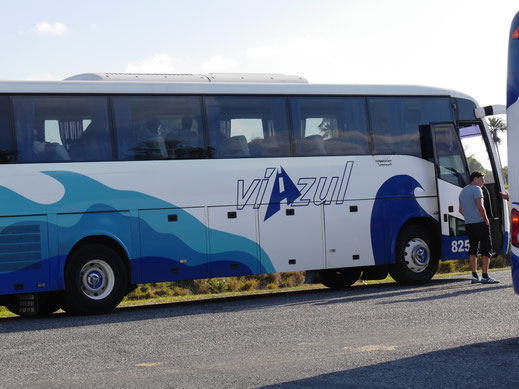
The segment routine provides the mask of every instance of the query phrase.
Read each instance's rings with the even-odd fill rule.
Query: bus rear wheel
[[[330,270],[326,270],[322,275],[321,283],[329,288],[334,289],[346,288],[350,286],[356,282],[359,278],[361,274],[361,270],[355,269],[334,269]]]
[[[430,280],[437,271],[439,259],[435,243],[432,235],[426,227],[419,225],[411,225],[403,228],[400,233],[397,242],[395,256],[395,263],[389,266],[389,273],[398,283],[406,285],[415,285],[422,284]]]
[[[128,276],[123,260],[119,254],[108,246],[100,244],[90,244],[80,248],[71,255],[65,271],[65,281],[66,289],[64,293],[62,307],[67,313],[78,314],[99,314],[113,311],[123,298],[128,289]]]

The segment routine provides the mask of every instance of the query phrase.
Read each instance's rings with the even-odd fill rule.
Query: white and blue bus
[[[508,145],[509,187],[510,195],[511,213],[512,247],[511,252],[512,274],[513,283],[515,292],[519,295],[519,172],[517,168],[519,165],[519,155],[517,155],[517,148],[519,145],[519,43],[519,11],[515,16],[512,22],[509,39],[508,62],[507,95],[507,129],[508,135],[507,139]]]
[[[491,218],[494,250],[508,250],[508,213],[499,193],[504,190],[499,158],[484,121],[476,116],[477,104],[472,98],[454,91],[415,86],[314,85],[297,76],[269,75],[177,75],[85,74],[54,82],[0,82],[0,302],[20,315],[49,313],[61,308],[70,313],[103,313],[114,309],[135,284],[307,270],[307,279],[333,287],[349,286],[358,279],[378,279],[390,274],[400,284],[416,284],[431,280],[441,260],[466,258],[468,246],[462,215],[458,214],[458,194],[467,183],[472,166],[488,170],[484,203]]]

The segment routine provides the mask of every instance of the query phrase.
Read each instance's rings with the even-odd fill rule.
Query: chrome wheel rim
[[[113,291],[115,282],[115,275],[110,265],[104,261],[99,259],[94,259],[87,262],[82,268],[80,273],[81,287],[84,294],[89,298],[95,300],[100,300],[105,298]]]
[[[407,266],[412,272],[417,273],[424,271],[428,266],[430,261],[431,255],[429,247],[425,241],[419,238],[414,238],[409,241],[406,246],[404,250],[404,260]]]

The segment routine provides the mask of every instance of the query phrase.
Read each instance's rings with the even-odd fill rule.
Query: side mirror
[[[481,107],[475,108],[475,116],[479,119],[480,119],[487,116],[506,114],[506,109],[505,105],[490,105],[492,106]]]

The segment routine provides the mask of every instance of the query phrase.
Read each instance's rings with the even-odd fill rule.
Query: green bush
[[[511,265],[511,261],[510,256],[509,254],[505,255],[499,255],[498,257],[490,259],[490,263],[489,268],[501,268],[506,267]]]
[[[244,281],[240,289],[242,291],[251,291],[256,289],[259,284],[259,281],[256,279],[250,279]]]
[[[172,289],[174,297],[175,296],[185,296],[190,295],[192,294],[191,290],[183,288],[178,286],[174,286]]]
[[[469,259],[464,259],[462,260],[455,261],[455,271],[458,272],[462,272],[471,271]]]
[[[438,269],[438,271],[436,272],[444,274],[445,273],[451,273],[455,271],[456,269],[456,261],[440,261]]]
[[[224,279],[212,279],[212,278],[207,280],[207,282],[209,286],[209,293],[216,294],[222,293],[227,290],[226,289],[226,280]]]
[[[291,272],[289,273],[280,273],[244,276],[240,277],[215,278],[196,280],[190,280],[174,282],[152,283],[139,286],[125,298],[128,300],[137,300],[150,299],[158,297],[181,296],[200,294],[217,294],[227,292],[231,292],[261,290],[272,290],[280,288],[290,288],[302,285],[305,281],[305,272]],[[470,266],[468,258],[462,260],[440,261],[438,271],[438,273],[442,273],[463,272],[470,271]],[[490,259],[490,268],[501,268],[506,266],[510,266],[510,255]]]
[[[231,292],[236,292],[240,290],[241,285],[240,281],[238,277],[232,277],[227,280],[226,287],[226,291]]]
[[[207,279],[203,279],[201,280],[195,280],[194,283],[194,293],[197,294],[209,294],[211,289]]]

